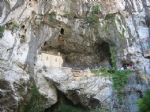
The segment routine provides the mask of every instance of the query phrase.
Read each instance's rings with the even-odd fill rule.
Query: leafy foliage
[[[129,74],[132,72],[128,70],[118,70],[114,72],[112,76],[113,84],[113,88],[118,92],[116,93],[121,94],[123,92],[124,88],[127,83]]]
[[[44,99],[40,94],[36,86],[37,85],[33,85],[31,91],[31,96],[30,100],[27,104],[26,106],[25,104],[24,112],[44,112]]]
[[[109,19],[113,20],[114,19],[116,14],[112,13],[114,14],[107,14],[105,18],[105,20],[109,20]]]
[[[90,70],[97,75],[105,76],[109,76],[112,77],[113,82],[113,86],[115,90],[120,91],[124,88],[125,84],[127,84],[128,77],[131,72],[132,71],[126,70],[119,70],[104,68],[98,68],[100,69],[96,69]]]
[[[98,24],[98,20],[99,22],[98,18],[99,19],[97,15],[93,15],[91,14],[87,17],[86,21],[91,25],[95,25]]]
[[[150,112],[150,90],[147,90],[144,97],[139,100],[138,103],[139,108],[139,112]]]
[[[98,68],[100,69],[95,69],[91,70],[93,73],[99,76],[104,76],[113,78],[112,79],[113,84],[113,88],[118,96],[119,100],[121,100],[124,88],[127,83],[129,75],[131,74],[131,71],[129,70],[118,70],[114,69],[102,68]]]
[[[99,15],[101,11],[100,5],[96,5],[92,7],[92,10],[88,16],[87,15],[86,21],[91,25],[97,25],[99,21]]]
[[[111,73],[111,69],[103,68],[99,68],[97,69],[92,69],[91,71],[98,76],[111,76],[112,74]]]
[[[92,12],[90,13],[95,14],[99,14],[101,12],[101,8],[100,5],[96,5],[92,7]]]

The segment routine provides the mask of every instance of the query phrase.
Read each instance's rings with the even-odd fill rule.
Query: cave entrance
[[[65,29],[61,28],[60,33],[62,35],[64,35],[64,30]]]
[[[99,56],[99,60],[100,58],[99,63],[100,65],[98,66],[106,67],[110,67],[112,65],[111,54],[110,47],[109,43],[108,43],[104,41],[101,43],[96,44],[96,52]]]
[[[89,112],[90,112],[88,108],[83,106],[79,104],[73,104],[73,102],[66,97],[65,94],[58,90],[57,93],[58,91],[58,102],[52,106],[52,107],[45,110],[45,112],[86,112],[84,111]]]
[[[41,50],[41,51],[45,51],[46,49],[46,52],[51,53],[53,54],[51,55],[55,55],[59,56],[58,55],[62,57],[63,61],[62,67],[70,67],[74,69],[83,69],[90,68],[90,69],[94,68],[98,67],[96,68],[103,67],[111,67],[112,60],[111,59],[110,45],[109,43],[105,41],[101,41],[101,42],[93,44],[91,47],[92,48],[87,49],[85,46],[85,51],[82,50],[77,52],[78,51],[67,51],[67,49],[63,49],[59,47],[58,48],[54,48],[50,47],[48,43],[46,41],[44,44]],[[62,32],[63,34],[63,31]]]

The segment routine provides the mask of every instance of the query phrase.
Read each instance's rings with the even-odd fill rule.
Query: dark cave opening
[[[68,51],[67,50],[60,48],[62,47],[55,48],[48,46],[48,44],[49,43],[45,42],[42,48],[42,51],[46,51],[45,50],[49,51],[53,51],[55,52],[54,55],[57,54],[61,54],[61,55],[63,59],[63,67],[67,67],[82,69],[90,68],[91,69],[97,67],[97,68],[100,67],[111,67],[112,63],[111,57],[110,46],[108,42],[102,41],[99,43],[95,43],[92,47],[90,53],[85,51],[86,52],[78,51],[80,52]],[[64,30],[63,29],[61,33],[63,34],[65,32],[63,32]]]
[[[93,46],[93,51],[90,53],[88,53],[84,52],[84,54],[80,53],[65,54],[64,57],[64,66],[75,68],[85,69],[86,68],[92,68],[90,69],[97,67],[111,67],[112,63],[111,56],[110,47],[109,43],[108,43],[104,41],[100,43],[95,43],[94,48]]]
[[[65,32],[63,28],[61,28],[60,32],[63,36],[64,35],[64,31]]]
[[[149,28],[150,26],[150,16],[148,15],[147,14],[145,18],[146,24]]]
[[[99,55],[100,59],[100,61],[107,60],[111,66],[111,56],[110,47],[109,43],[108,43],[104,41],[100,44],[97,44],[96,47],[96,51]]]
[[[25,25],[22,25],[21,28],[24,29],[25,27]]]
[[[43,112],[86,112],[84,111],[88,112],[89,110],[89,109],[85,107],[80,104],[75,104],[65,96],[65,94],[58,90],[57,89],[58,98],[58,102],[50,107],[50,108],[47,109]]]

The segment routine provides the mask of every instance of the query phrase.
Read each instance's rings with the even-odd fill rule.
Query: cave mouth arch
[[[69,91],[69,95],[70,94],[72,98],[74,98],[75,101],[76,99],[76,103],[70,99],[69,99],[67,95],[62,92],[58,90],[57,89],[58,101],[58,102],[50,107],[51,108],[47,108],[44,112],[72,112],[73,109],[73,112],[91,112],[91,110],[93,110],[97,108],[100,108],[101,106],[101,101],[100,103],[97,99],[91,98],[89,98],[89,102],[85,102],[89,104],[87,105],[89,106],[85,105],[82,104],[80,99],[78,95],[77,95],[78,93],[74,91]],[[71,95],[70,93],[71,92]]]
[[[95,46],[96,47],[95,50],[96,54],[100,55],[99,56],[99,60],[100,58],[99,63],[100,64],[99,67],[101,65],[103,67],[108,67],[112,66],[112,61],[111,57],[112,53],[111,55],[111,48],[110,50],[111,46],[108,42],[104,41],[100,42],[102,43],[96,43]],[[104,64],[103,66],[103,62],[105,61],[107,61],[107,65]]]
[[[59,46],[55,48],[50,46],[48,42],[46,42],[46,47],[44,42],[43,46],[45,47],[40,47],[44,49],[41,49],[42,53],[44,51],[52,53],[52,55],[59,56],[57,55],[62,56],[63,62],[62,67],[68,67],[73,68],[77,69],[75,68],[81,69],[101,67],[110,67],[112,66],[111,53],[110,48],[111,46],[109,42],[103,41],[101,39],[101,41],[92,45],[90,49],[90,52],[88,52],[88,48],[87,50],[86,45],[85,48],[87,51],[83,52],[83,50],[81,51],[76,52],[74,51],[67,51],[67,49],[63,49],[59,47]]]

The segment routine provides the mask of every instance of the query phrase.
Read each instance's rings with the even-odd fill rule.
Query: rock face
[[[17,112],[20,106],[26,102],[30,87],[30,83],[34,79],[39,91],[39,93],[47,99],[45,103],[45,109],[49,108],[57,102],[57,90],[63,92],[69,100],[70,99],[74,104],[81,104],[87,107],[93,107],[100,105],[107,107],[111,110],[130,112],[137,112],[138,110],[136,103],[137,99],[142,95],[144,90],[148,88],[150,71],[149,55],[150,45],[149,29],[150,21],[149,12],[150,0],[91,0],[12,0],[0,0],[0,36],[2,33],[2,37],[0,40],[0,111],[5,112]],[[105,77],[96,77],[89,70],[85,71],[87,68],[104,67],[109,67],[113,66],[115,60],[116,68],[120,69],[125,64],[132,63],[135,71],[129,80],[126,89],[125,87],[126,99],[122,107],[115,108],[116,100],[115,93],[112,88],[112,82],[111,78]]]
[[[112,82],[108,79],[110,78],[101,77],[97,77],[93,76],[93,74],[88,71],[84,71],[80,70],[76,71],[66,68],[59,69],[54,68],[50,68],[52,69],[48,69],[48,71],[42,71],[41,73],[37,72],[37,76],[38,75],[42,74],[49,82],[53,82],[54,85],[61,91],[66,94],[67,98],[71,100],[74,104],[78,104],[80,103],[84,106],[91,107],[99,105],[103,102],[103,104],[107,104],[110,102],[112,93]]]

